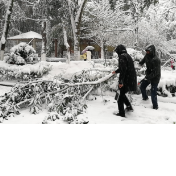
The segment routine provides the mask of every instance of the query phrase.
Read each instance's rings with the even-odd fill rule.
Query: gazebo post
[[[36,39],[34,37],[33,42],[33,47],[36,51]]]
[[[58,42],[57,38],[54,39],[55,43],[55,57],[57,57],[57,46]]]

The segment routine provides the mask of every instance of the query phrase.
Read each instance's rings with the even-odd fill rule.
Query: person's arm
[[[119,67],[116,71],[115,69],[115,73],[120,73]]]
[[[114,74],[120,73],[121,69],[120,71],[120,58],[123,57],[125,56],[120,56],[119,61],[119,68],[111,73]],[[123,59],[124,58],[122,58],[122,59]],[[125,59],[126,59],[126,58],[125,57]]]
[[[127,60],[125,56],[121,55],[119,58],[119,67],[118,72],[120,73],[119,76],[119,84],[122,85],[124,84],[124,79],[126,74],[127,68]]]
[[[119,67],[118,69],[112,72],[112,74],[115,74],[120,73]],[[118,66],[119,66],[119,65],[118,64]]]

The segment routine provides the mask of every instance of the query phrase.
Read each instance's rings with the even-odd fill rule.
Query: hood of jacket
[[[127,53],[126,48],[124,45],[118,45],[114,51],[119,55],[121,55],[123,53]]]
[[[148,55],[153,58],[153,56],[154,58],[156,54],[156,50],[154,45],[149,45],[151,46],[146,47],[145,51],[149,51],[151,53],[147,54]]]

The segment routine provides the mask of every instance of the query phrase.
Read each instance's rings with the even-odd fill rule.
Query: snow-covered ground
[[[112,113],[118,112],[118,107],[116,102],[112,96],[107,96],[103,97],[99,96],[96,96],[96,100],[88,101],[87,103],[88,107],[87,111],[86,116],[89,120],[89,124],[171,124],[176,123],[176,98],[172,98],[172,101],[168,98],[158,97],[159,109],[157,110],[153,110],[152,107],[151,102],[150,100],[146,101],[141,100],[141,96],[139,95],[133,95],[133,103],[134,111],[132,112],[127,112],[126,114],[126,118],[116,116]],[[47,114],[47,110],[43,109],[39,114],[35,115],[30,113],[29,109],[21,110],[21,114],[4,121],[3,124],[41,124]],[[108,102],[104,103],[103,99],[104,101],[105,98]],[[59,122],[57,123],[65,123],[63,122],[57,121]]]
[[[117,103],[114,99],[115,93],[112,93],[108,96],[103,96],[93,95],[93,100],[87,100],[88,108],[85,115],[88,119],[90,124],[176,124],[176,97],[162,97],[158,96],[158,100],[159,108],[158,110],[153,110],[152,105],[150,97],[148,101],[143,101],[141,95],[132,95],[133,100],[132,103],[134,108],[133,112],[126,112],[126,118],[119,117],[114,115],[113,113],[118,112],[118,108]],[[53,77],[62,74],[64,77],[69,79],[75,72],[79,72],[83,69],[92,68],[92,63],[90,62],[78,61],[74,61],[69,64],[58,62],[51,62],[52,66],[52,70],[43,79],[53,79]],[[43,109],[39,114],[35,115],[30,113],[28,108],[21,110],[21,114],[4,121],[3,124],[41,124],[44,119],[47,115],[47,110]],[[161,87],[164,83],[163,82],[167,82],[167,85],[171,83],[175,84],[174,78],[176,78],[176,71],[162,71],[162,75],[166,80],[162,82]],[[0,86],[0,95],[2,95],[6,92],[10,91],[10,87]],[[58,121],[59,124],[63,122]]]
[[[120,117],[113,115],[114,112],[118,112],[118,109],[117,104],[113,97],[107,97],[107,100],[110,100],[105,104],[104,104],[101,97],[97,97],[99,99],[91,103],[90,101],[88,104],[89,107],[88,112],[88,118],[90,115],[90,123],[105,124],[121,124],[119,123],[126,124],[159,124],[172,123],[176,123],[176,108],[175,110],[176,104],[176,98],[175,98],[169,103],[170,100],[161,97],[157,98],[159,99],[159,109],[157,110],[153,110],[152,107],[151,102],[150,100],[146,101],[141,100],[141,96],[139,95],[133,95],[133,103],[134,111],[132,112],[127,112],[126,114],[126,118]]]

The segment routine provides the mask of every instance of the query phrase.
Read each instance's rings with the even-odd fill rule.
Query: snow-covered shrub
[[[24,42],[19,43],[21,44],[15,45],[15,46],[11,48],[10,53],[9,55],[8,55],[4,58],[5,62],[9,63],[10,64],[25,65],[23,64],[30,63],[35,63],[39,61],[40,60],[38,56],[38,54],[36,54],[36,52],[33,47]]]
[[[9,67],[10,66],[6,64],[1,66],[0,67],[0,80],[12,80],[25,81],[30,80],[41,77],[45,74],[47,74],[50,70],[51,72],[52,67],[51,65],[45,62],[39,62],[39,63],[31,65],[28,64],[21,67],[17,66],[18,65],[13,65]]]

